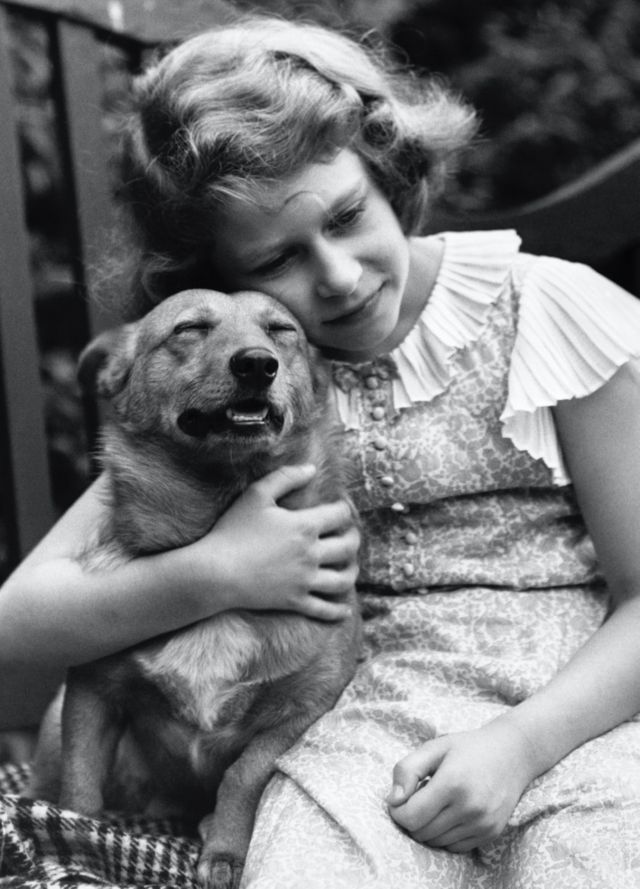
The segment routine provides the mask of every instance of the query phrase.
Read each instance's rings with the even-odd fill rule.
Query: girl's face
[[[357,154],[344,149],[331,162],[310,164],[300,172],[266,188],[266,197],[259,206],[233,198],[215,228],[212,262],[223,287],[229,290],[260,290],[279,300],[298,318],[311,341],[329,354],[346,357],[359,352],[371,358],[397,328],[409,267],[409,244],[385,195],[377,188]]]

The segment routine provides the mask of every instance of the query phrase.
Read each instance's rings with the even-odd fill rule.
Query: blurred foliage
[[[330,25],[346,24],[358,32],[374,28],[392,40],[400,58],[429,73],[439,72],[480,111],[482,122],[481,135],[452,176],[447,200],[451,206],[466,210],[504,208],[542,197],[640,135],[640,4],[634,0],[448,0],[260,0],[237,0],[238,7],[302,16]],[[20,124],[26,206],[31,237],[35,303],[38,320],[54,491],[59,509],[66,507],[86,485],[89,474],[81,399],[75,383],[75,361],[87,337],[83,289],[75,254],[75,233],[58,133],[60,123],[53,98],[56,86],[49,59],[49,38],[44,28],[15,14],[11,34],[17,114]],[[127,88],[130,76],[122,57],[114,50],[104,50],[105,140],[114,140],[114,111]]]
[[[389,35],[414,65],[444,74],[452,85],[480,110],[483,137],[464,158],[448,199],[453,206],[474,209],[511,207],[543,196],[593,166],[640,135],[640,4],[635,0],[549,0],[545,3],[538,0],[495,0],[480,3],[475,0],[434,0],[417,6],[404,18],[389,24]]]

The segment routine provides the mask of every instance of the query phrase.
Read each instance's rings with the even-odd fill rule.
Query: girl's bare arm
[[[561,402],[554,412],[562,446],[578,499],[612,598],[613,612],[606,622],[547,687],[522,705],[514,716],[533,741],[540,772],[544,771],[581,743],[608,730],[640,711],[640,367],[631,362],[616,373],[610,382],[587,398]]]
[[[277,505],[278,498],[309,480],[313,471],[311,467],[286,467],[254,484],[200,541],[168,552],[139,558],[113,568],[88,572],[77,558],[103,518],[105,508],[99,494],[104,481],[97,480],[51,530],[9,578],[0,591],[0,726],[15,725],[27,687],[34,697],[44,681],[53,688],[67,666],[106,655],[233,607],[289,609],[323,620],[340,619],[347,611],[340,599],[355,581],[358,538],[347,503],[328,504],[308,510],[290,511]]]
[[[554,412],[562,446],[579,501],[612,597],[612,613],[602,626],[543,689],[478,730],[437,737],[403,759],[393,773],[394,788],[389,799],[391,815],[419,841],[461,853],[496,837],[503,829],[523,791],[533,779],[549,769],[576,747],[625,721],[640,711],[640,370],[630,363],[593,395],[559,403]],[[433,776],[426,786],[418,787],[419,780],[426,775]]]

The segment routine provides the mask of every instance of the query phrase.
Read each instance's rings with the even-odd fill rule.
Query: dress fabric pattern
[[[369,889],[591,889],[640,887],[640,723],[634,719],[578,748],[526,790],[501,837],[480,850],[460,856],[413,842],[389,817],[385,803],[395,762],[424,742],[440,734],[479,727],[541,688],[597,629],[607,615],[608,596],[560,454],[549,409],[557,400],[594,391],[640,352],[640,303],[589,269],[560,261],[522,255],[514,232],[444,234],[445,250],[438,282],[419,323],[394,353],[362,366],[334,365],[334,379],[354,497],[364,524],[360,589],[368,614],[362,663],[334,710],[320,719],[282,759],[262,802],[243,879],[243,889]],[[559,363],[537,359],[541,341],[563,340]],[[607,316],[607,336],[598,338],[591,321],[598,312]]]

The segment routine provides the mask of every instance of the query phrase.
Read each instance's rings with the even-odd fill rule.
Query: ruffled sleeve
[[[595,391],[611,378],[619,367],[640,355],[640,301],[587,266],[547,257],[540,257],[530,262],[521,287],[518,329],[511,361],[507,402],[501,417],[504,435],[512,440],[515,446],[544,461],[552,471],[555,484],[568,484],[570,480],[563,460],[550,408],[562,400],[586,396]]]

